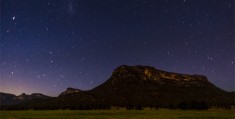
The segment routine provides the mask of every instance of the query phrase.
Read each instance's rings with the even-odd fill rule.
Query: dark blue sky
[[[104,82],[110,77],[113,70],[117,67],[124,64],[129,65],[146,65],[153,66],[159,69],[172,72],[192,74],[199,74],[207,76],[209,80],[217,86],[225,90],[230,91],[234,90],[234,8],[234,0],[0,0],[0,31],[1,44],[0,53],[1,59],[0,92],[12,93],[17,95],[24,92],[29,94],[38,92],[53,96],[57,95],[68,87],[78,88],[85,90],[93,88]]]

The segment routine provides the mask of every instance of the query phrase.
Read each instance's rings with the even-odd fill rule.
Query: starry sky
[[[235,82],[234,77],[234,23],[235,19],[234,14],[234,0],[0,0],[0,67],[0,92],[12,93],[18,95],[24,92],[28,94],[35,93],[41,93],[52,96],[56,96],[69,87],[78,88],[84,90],[88,90],[93,88],[106,81],[111,75],[113,70],[121,65],[147,65],[155,67],[158,69],[172,72],[192,74],[199,74],[207,76],[210,82],[227,91],[234,91]]]

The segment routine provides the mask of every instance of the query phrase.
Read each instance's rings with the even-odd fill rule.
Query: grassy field
[[[135,110],[92,110],[88,111],[72,110],[74,111],[68,110],[44,111],[0,111],[0,119],[39,119],[43,118],[54,119],[188,119],[186,118],[195,119],[235,119],[235,110],[221,110],[219,109],[202,111],[190,110],[171,110],[161,109],[159,110],[139,110],[141,111]]]

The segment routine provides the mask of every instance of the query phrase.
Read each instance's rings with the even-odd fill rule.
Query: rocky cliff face
[[[192,80],[201,81],[208,81],[207,78],[207,77],[200,75],[196,75],[180,74],[174,73],[158,70],[153,67],[147,66],[130,66],[124,65],[119,67],[113,72],[111,79],[113,80],[118,79],[120,79],[135,78],[139,80],[151,80],[158,81],[162,79],[169,79],[177,81],[194,81]]]
[[[77,89],[71,88],[70,87],[66,89],[67,90],[63,92],[59,95],[61,96],[62,95],[72,94],[82,92],[80,89]]]

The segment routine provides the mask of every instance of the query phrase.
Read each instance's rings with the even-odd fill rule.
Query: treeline
[[[199,110],[207,110],[209,107],[207,103],[202,101],[200,102],[194,101],[188,102],[185,101],[181,102],[179,105],[178,103],[178,108],[184,110],[192,109]]]
[[[15,105],[1,105],[0,108],[2,110],[109,110],[113,107],[116,107],[116,109],[122,108],[126,108],[128,110],[142,110],[147,107],[152,109],[158,110],[158,108],[178,109],[187,110],[206,110],[210,108],[210,106],[205,102],[201,101],[201,102],[197,101],[193,101],[187,102],[189,101],[183,101],[178,104],[170,104],[166,106],[153,105],[145,106],[141,104],[129,104],[120,106],[118,105],[112,106],[114,105],[102,104],[91,104],[87,103],[79,104],[73,104],[69,102],[65,103],[58,103],[54,102],[46,103],[42,101],[34,102],[36,101],[33,102]],[[216,107],[227,109],[231,109],[231,105],[220,105]]]

